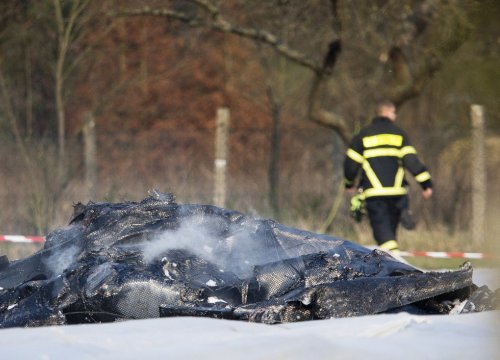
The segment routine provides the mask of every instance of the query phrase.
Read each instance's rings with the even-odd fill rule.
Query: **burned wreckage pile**
[[[472,268],[466,264],[459,270],[443,272],[424,272],[397,260],[384,252],[369,249],[345,240],[287,227],[271,220],[256,219],[238,212],[207,205],[176,205],[173,195],[154,191],[141,202],[77,204],[70,224],[49,234],[43,249],[27,258],[9,262],[5,256],[0,258],[0,328],[85,323],[174,316],[199,316],[275,323],[402,311],[425,314],[440,314],[492,310],[498,294],[485,287],[478,288],[472,281]]]

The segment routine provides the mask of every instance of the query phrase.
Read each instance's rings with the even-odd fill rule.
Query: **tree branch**
[[[195,4],[203,9],[209,13],[214,19],[220,15],[219,11],[217,7],[209,2],[205,0],[187,0]]]
[[[224,33],[230,33],[242,37],[258,41],[268,45],[275,49],[279,54],[296,63],[306,67],[316,72],[323,72],[323,67],[300,52],[292,49],[286,44],[282,42],[279,38],[267,31],[263,30],[237,26],[232,24],[224,19],[219,15],[212,19],[202,19],[197,17],[193,17],[181,12],[170,9],[153,9],[146,7],[141,9],[129,9],[120,11],[115,15],[120,16],[153,16],[164,17],[181,21],[192,27],[199,27],[206,28]],[[197,0],[196,3],[208,3],[204,1]],[[219,14],[212,10],[210,14]]]
[[[338,133],[344,143],[347,144],[350,142],[350,133],[344,118],[332,112],[321,108],[321,99],[320,95],[325,85],[329,75],[331,74],[338,58],[341,52],[341,40],[336,40],[330,43],[329,48],[324,60],[322,72],[316,72],[309,95],[308,108],[308,116],[310,120],[322,126],[332,129]]]
[[[326,83],[327,77],[324,73],[316,73],[312,85],[309,96],[308,116],[311,121],[323,126],[331,129],[337,132],[341,138],[345,145],[350,142],[350,134],[345,119],[339,115],[321,108],[320,103],[320,94],[325,83]]]
[[[411,37],[407,39],[401,40],[401,38],[396,41],[403,45],[412,44],[425,35],[431,37],[432,41],[429,48],[424,51],[424,60],[420,65],[416,72],[412,74],[409,63],[403,53],[403,49],[399,44],[395,44],[391,49],[389,59],[393,74],[394,81],[389,93],[389,98],[398,106],[410,99],[418,96],[422,91],[426,83],[432,78],[435,73],[441,69],[446,59],[456,52],[467,38],[470,32],[470,26],[462,14],[457,10],[455,6],[448,4],[441,9],[441,14],[434,14],[434,19],[430,18],[433,9],[431,5],[431,1],[421,3],[419,8],[414,11],[409,21],[413,23],[415,27],[415,31]],[[445,27],[452,30],[447,32],[441,31],[436,31],[436,36],[430,36],[428,33],[438,27],[441,28]]]

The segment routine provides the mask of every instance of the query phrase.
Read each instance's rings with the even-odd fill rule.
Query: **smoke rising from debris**
[[[81,250],[79,246],[74,245],[65,249],[60,247],[56,252],[54,252],[47,258],[43,262],[52,274],[54,276],[60,275],[71,265],[75,262],[76,258]]]
[[[217,221],[217,217],[211,217],[206,215],[196,215],[186,218],[176,230],[165,231],[154,240],[144,244],[142,248],[144,261],[148,263],[160,257],[169,250],[178,249],[186,250],[222,268],[229,269],[239,276],[245,276],[250,275],[255,265],[262,264],[270,261],[269,248],[264,247],[262,242],[255,237],[255,226],[244,226],[232,224],[226,226]],[[276,260],[275,255],[271,259]]]

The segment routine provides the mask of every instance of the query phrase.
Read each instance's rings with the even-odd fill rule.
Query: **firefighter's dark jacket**
[[[405,132],[394,124],[390,119],[383,117],[376,117],[371,124],[361,130],[359,134],[355,136],[346,154],[344,165],[345,182],[346,188],[354,187],[356,178],[361,168],[361,178],[358,186],[363,192],[364,197],[385,196],[401,196],[406,194],[405,167],[412,174],[423,189],[432,187],[431,176],[424,165],[418,158],[415,148],[411,145]]]

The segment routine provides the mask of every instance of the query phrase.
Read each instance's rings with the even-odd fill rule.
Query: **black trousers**
[[[372,197],[366,199],[366,207],[373,233],[373,235],[378,245],[380,245],[390,240],[396,240],[396,234],[398,225],[400,221],[403,210],[408,207],[408,196],[385,196],[383,197]]]

